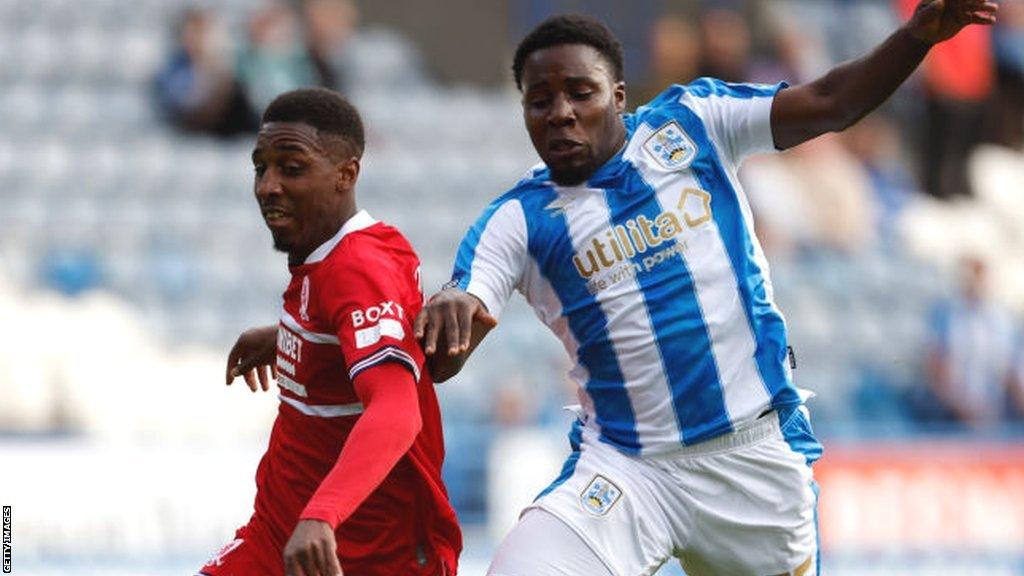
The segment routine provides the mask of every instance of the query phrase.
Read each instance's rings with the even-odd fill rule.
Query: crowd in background
[[[207,9],[191,8],[182,13],[174,29],[175,49],[156,77],[154,86],[157,102],[169,121],[182,130],[227,136],[256,130],[259,114],[277,94],[298,87],[315,85],[344,90],[344,47],[356,24],[358,15],[355,6],[347,0],[306,0],[299,9],[284,3],[270,3],[249,15],[245,27],[245,40],[236,45],[217,14]]]
[[[54,238],[16,220],[8,223],[3,238],[42,253],[38,282],[71,298],[105,286],[170,320],[185,318],[174,338],[206,333],[222,344],[256,308],[272,312],[281,270],[270,251],[253,260],[251,244],[265,239],[244,192],[247,151],[262,108],[280,91],[317,84],[350,93],[367,118],[370,138],[361,189],[382,218],[409,232],[423,258],[427,280],[442,282],[459,237],[481,208],[528,165],[531,151],[518,117],[512,85],[464,87],[429,81],[422,58],[400,34],[366,30],[351,0],[239,2],[180,10],[155,1],[146,9],[129,13],[142,35],[155,32],[143,16],[165,10],[158,23],[171,29],[162,57],[150,62],[143,84],[150,104],[165,124],[150,126],[137,118],[117,129],[120,109],[103,110],[118,142],[96,146],[70,137],[38,146],[40,168],[11,178],[14,207],[59,229],[71,217],[78,234]],[[752,158],[741,172],[798,358],[797,384],[817,391],[814,409],[823,430],[995,429],[1024,418],[1024,135],[1024,0],[1002,0],[998,27],[975,27],[933,50],[920,72],[883,107],[846,132],[824,137],[785,153]],[[678,1],[650,14],[638,33],[625,33],[629,106],[639,106],[668,85],[707,75],[735,82],[805,82],[820,76],[836,63],[865,53],[897,27],[915,2],[911,0]],[[472,363],[464,378],[443,393],[454,445],[486,443],[490,432],[547,424],[564,425],[558,407],[574,401],[561,349],[537,335],[535,322],[521,311],[506,316],[498,350]],[[111,73],[83,65],[65,80],[103,100]],[[586,2],[529,2],[536,14],[508,31],[508,53],[526,28],[554,9],[588,9]],[[65,77],[58,69],[26,82],[45,95]],[[427,171],[437,200],[416,209]],[[68,181],[93,197],[61,199]],[[64,165],[68,157],[89,167],[86,179]],[[107,33],[103,23],[78,35],[92,41]],[[608,20],[612,28],[632,30],[622,21]],[[82,213],[92,214],[95,226],[86,226]],[[608,6],[594,3],[597,17]]]
[[[772,261],[815,258],[854,259],[867,252],[908,252],[903,211],[926,196],[944,200],[973,197],[984,173],[972,179],[969,164],[974,153],[986,143],[1018,154],[1024,149],[1024,1],[1003,1],[999,25],[992,29],[975,27],[933,50],[920,73],[889,104],[844,133],[825,137],[785,154],[753,159],[742,175],[754,208],[760,237]],[[181,130],[224,136],[255,130],[259,111],[276,93],[299,86],[318,85],[345,90],[346,44],[357,31],[358,11],[349,0],[308,0],[296,4],[270,3],[247,16],[243,38],[233,40],[215,12],[197,8],[184,11],[175,27],[176,48],[153,80],[157,102],[169,122]],[[642,104],[668,85],[707,76],[734,82],[797,83],[813,80],[838,61],[865,53],[909,14],[916,2],[811,2],[795,0],[783,2],[680,2],[653,18],[643,48],[647,68],[631,72],[630,103]],[[907,390],[883,382],[902,416],[920,422],[983,426],[1024,418],[1024,347],[1019,320],[1006,305],[991,298],[986,248],[970,247],[955,257],[964,288],[945,292],[930,303],[927,343],[920,351],[919,385]],[[497,388],[494,411],[497,422],[529,422],[544,407],[527,399],[536,395],[511,379]],[[866,390],[877,391],[877,378],[867,378]]]

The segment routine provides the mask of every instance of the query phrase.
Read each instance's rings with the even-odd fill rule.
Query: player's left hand
[[[243,376],[246,383],[252,392],[257,392],[257,379],[263,391],[269,391],[270,381],[277,378],[276,365],[276,340],[278,329],[276,325],[267,326],[249,329],[241,334],[230,351],[227,359],[226,380],[227,385],[231,384],[236,377]]]
[[[993,25],[996,21],[997,3],[987,0],[922,0],[905,26],[911,35],[920,40],[933,44],[946,40],[954,36],[962,29],[970,24]]]
[[[284,559],[286,576],[342,576],[343,572],[337,557],[337,546],[334,531],[328,523],[318,520],[300,520],[286,545],[284,549]]]
[[[470,349],[471,343],[473,322],[478,321],[488,328],[492,328],[497,325],[497,321],[489,312],[481,300],[475,296],[456,288],[450,288],[441,291],[431,297],[414,322],[414,334],[417,339],[422,341],[425,354],[431,357],[439,347],[442,333],[448,348],[448,355],[453,356],[466,352]]]

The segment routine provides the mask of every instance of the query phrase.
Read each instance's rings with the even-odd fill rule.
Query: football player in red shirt
[[[292,279],[283,297],[283,311],[276,332],[276,348],[252,349],[268,336],[256,330],[242,336],[229,355],[228,383],[241,373],[255,391],[256,377],[238,364],[241,358],[258,357],[276,370],[280,404],[267,450],[256,473],[257,491],[252,518],[199,573],[208,576],[338,576],[443,576],[455,574],[462,537],[440,476],[443,454],[441,423],[436,397],[411,325],[423,303],[417,256],[403,235],[356,208],[355,189],[365,140],[358,112],[337,93],[323,89],[302,89],[280,95],[265,111],[252,158],[255,169],[255,195],[277,250],[286,251]],[[259,377],[265,391],[268,383],[261,367]]]

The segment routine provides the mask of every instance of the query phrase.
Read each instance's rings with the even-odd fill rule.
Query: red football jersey
[[[444,452],[440,414],[432,382],[424,367],[424,357],[411,327],[423,304],[418,258],[405,238],[394,228],[374,220],[365,212],[359,212],[329,241],[313,252],[302,265],[291,267],[292,280],[284,294],[284,308],[278,332],[277,368],[281,403],[268,448],[257,472],[258,492],[252,521],[278,549],[273,552],[278,558],[301,512],[335,462],[362,408],[351,382],[359,372],[385,362],[395,362],[411,371],[417,384],[422,428],[413,445],[372,495],[337,529],[338,549],[344,571],[355,574],[428,573],[428,566],[443,560],[449,574],[454,573],[462,537],[440,476]],[[394,562],[406,562],[400,569]]]

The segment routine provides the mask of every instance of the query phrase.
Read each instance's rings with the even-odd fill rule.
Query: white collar
[[[379,222],[364,210],[360,210],[346,221],[337,233],[331,238],[314,250],[305,260],[302,264],[310,264],[322,261],[347,234],[369,227]]]

